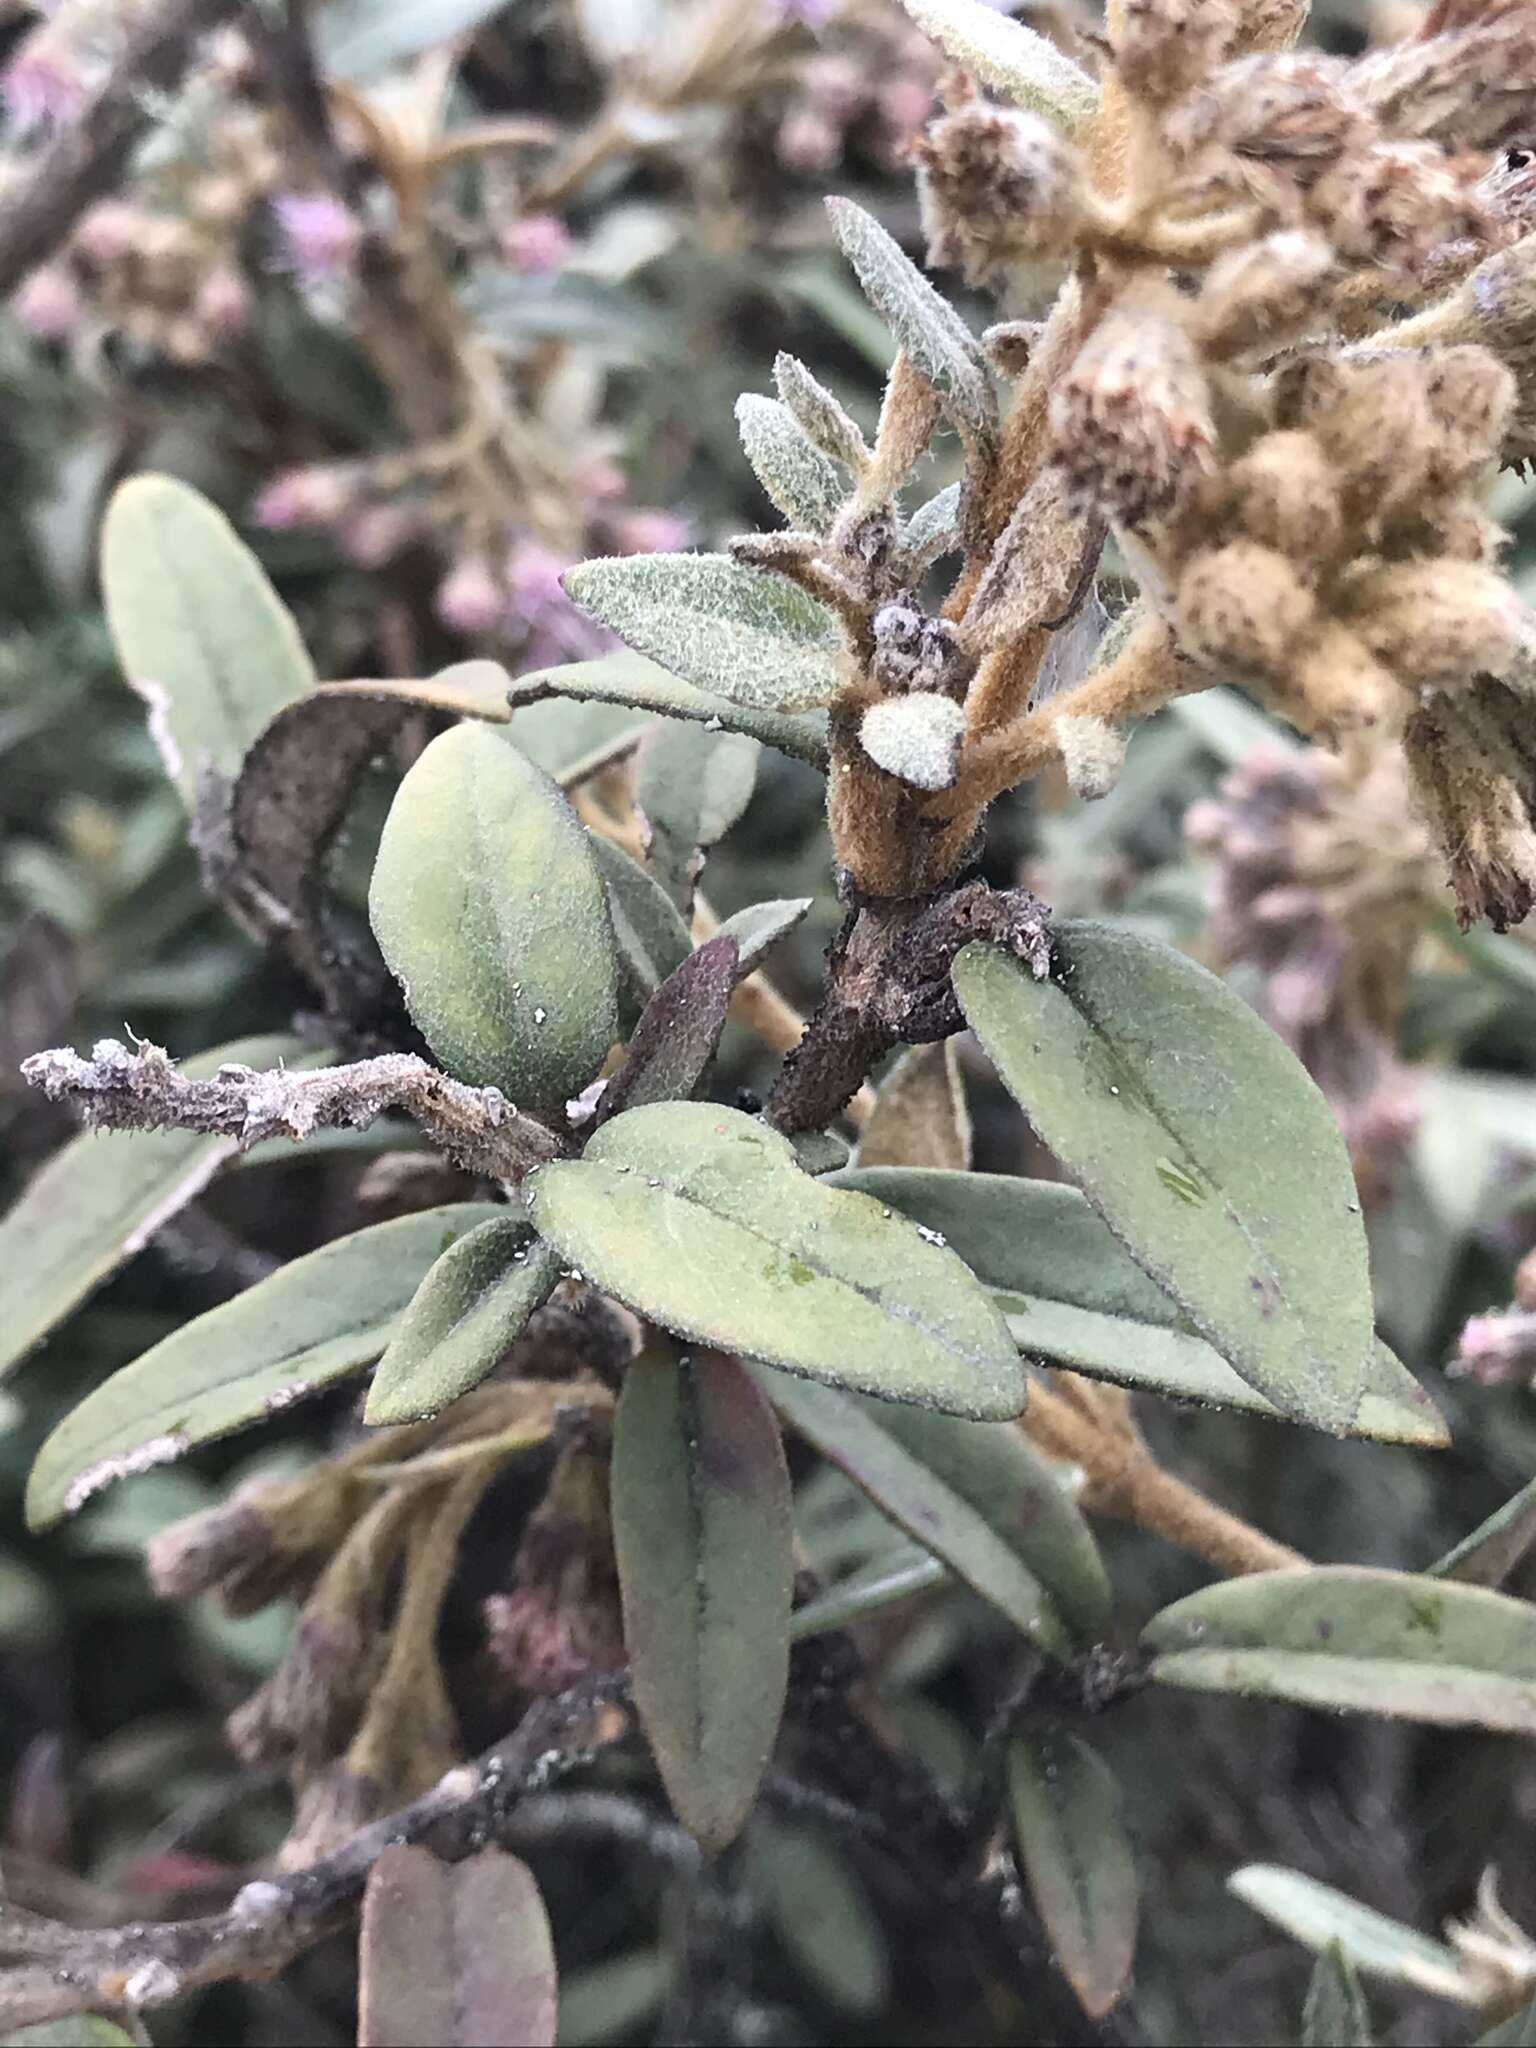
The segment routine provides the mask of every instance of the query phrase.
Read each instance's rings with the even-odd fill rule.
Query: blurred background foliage
[[[115,481],[139,468],[183,474],[229,509],[277,579],[326,677],[421,673],[473,651],[523,666],[583,650],[550,588],[552,569],[590,549],[708,543],[767,519],[731,419],[737,393],[768,390],[775,350],[799,353],[869,425],[890,346],[830,252],[820,193],[849,192],[921,248],[904,146],[926,113],[937,64],[888,0],[513,0],[331,0],[313,20],[325,69],[377,110],[436,95],[444,136],[527,122],[553,131],[525,176],[517,150],[463,153],[433,188],[438,285],[505,375],[528,433],[555,448],[559,504],[507,501],[500,534],[419,464],[392,495],[369,468],[423,443],[354,318],[345,267],[281,201],[308,184],[258,133],[219,171],[219,121],[243,86],[198,73],[168,110],[125,193],[133,235],[196,211],[198,181],[241,175],[215,261],[237,313],[179,334],[162,284],[87,268],[88,304],[25,289],[0,328],[0,1193],[7,1203],[69,1126],[15,1077],[26,1053],[131,1029],[182,1054],[286,1022],[307,998],[204,898],[179,807],[113,659],[91,571],[100,510]],[[349,1396],[330,1397],[178,1467],[133,1479],[45,1540],[20,1535],[20,1489],[35,1445],[81,1392],[181,1320],[363,1216],[368,1137],[233,1171],[67,1323],[12,1383],[0,1439],[0,1871],[44,1909],[99,1920],[200,1909],[282,1834],[280,1786],[234,1765],[218,1723],[282,1651],[282,1613],[231,1624],[211,1603],[157,1604],[138,1562],[143,1537],[260,1468],[300,1461],[349,1425]],[[1519,1351],[1451,1372],[1466,1321],[1510,1302],[1515,1264],[1536,1244],[1536,950],[1525,935],[1457,937],[1447,913],[1413,941],[1393,1044],[1372,1045],[1369,1087],[1337,1095],[1368,1194],[1382,1328],[1453,1425],[1442,1454],[1331,1440],[1246,1417],[1140,1404],[1165,1462],[1313,1558],[1423,1568],[1536,1472],[1536,1408]],[[1125,1786],[1147,1901],[1134,1997],[1109,2038],[1257,2042],[1295,2039],[1309,1960],[1223,1891],[1237,1864],[1289,1863],[1427,1930],[1468,1907],[1483,1866],[1496,1863],[1514,1917],[1536,1926],[1536,1759],[1518,1740],[1167,1694],[1147,1697],[1103,1726],[1102,1746]],[[995,881],[1027,880],[1062,910],[1125,918],[1222,965],[1268,1010],[1313,1020],[1314,1072],[1349,1029],[1315,1000],[1416,857],[1402,812],[1338,817],[1329,871],[1297,852],[1294,742],[1232,690],[1179,702],[1138,734],[1117,793],[1090,807],[1045,784],[996,808],[985,860]],[[753,1827],[721,1948],[751,2041],[1043,2041],[1070,2020],[984,2004],[960,1959],[935,1957],[923,1901],[893,1892],[851,1834],[812,1815]],[[678,1961],[676,1915],[646,1862],[592,1846],[535,1855],[564,1972],[562,2041],[656,2039]],[[870,1661],[892,1718],[944,1781],[958,1785],[997,1695],[1004,1630],[976,1600],[952,1592],[871,1628]],[[766,751],[751,809],[707,869],[715,909],[805,893],[818,907],[776,959],[785,992],[808,1002],[836,915],[816,775]],[[154,2040],[323,2044],[351,2039],[351,1956],[337,1940],[269,1986],[223,1986],[156,2017]],[[799,1492],[800,1532],[812,1560],[839,1574],[888,1544],[888,1528],[844,1481],[820,1471]],[[1144,1615],[1199,1582],[1199,1568],[1131,1528],[1103,1531],[1128,1640]],[[980,1167],[1043,1170],[1018,1114],[967,1052]],[[16,82],[38,19],[12,4],[0,11],[12,140],[0,177],[24,172],[35,111]],[[1245,864],[1298,891],[1288,944],[1233,931]],[[1429,1999],[1375,1993],[1382,2038],[1409,2045],[1463,2037],[1463,2021]],[[1536,486],[1507,474],[1497,489],[1518,575],[1536,581]],[[1355,49],[1393,5],[1317,6],[1315,37]],[[356,817],[343,858],[360,891],[395,763]],[[732,1026],[722,1085],[761,1088],[775,1057]],[[517,556],[513,616],[474,579],[492,548]],[[648,105],[627,87],[638,51],[680,60]],[[295,518],[292,493],[341,474],[346,489]],[[1025,7],[1046,28],[1075,10]]]

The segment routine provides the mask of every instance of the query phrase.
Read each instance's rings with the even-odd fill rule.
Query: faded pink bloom
[[[0,88],[9,117],[22,130],[57,125],[77,115],[88,97],[91,83],[74,52],[59,45],[59,39],[40,27],[25,39],[0,78]]]
[[[801,24],[814,30],[822,28],[841,6],[843,0],[766,0],[769,14],[783,24]]]
[[[1456,1358],[1449,1369],[1454,1376],[1468,1376],[1485,1385],[1497,1385],[1536,1372],[1536,1313],[1516,1308],[1506,1312],[1492,1313],[1471,1318],[1461,1333]]]
[[[199,286],[194,303],[194,316],[213,338],[220,340],[233,338],[245,329],[249,312],[249,296],[239,272],[228,266],[222,266],[209,273]]]
[[[337,535],[343,550],[354,563],[364,568],[379,568],[401,552],[420,530],[420,520],[416,514],[399,505],[379,504],[367,507],[345,520]]]
[[[127,202],[108,199],[90,208],[74,230],[70,245],[79,256],[94,264],[111,265],[121,260],[136,248],[150,218],[142,208]]]
[[[270,203],[285,243],[285,264],[304,284],[317,285],[345,275],[350,271],[361,236],[361,223],[338,199],[327,193],[277,194]]]
[[[438,588],[435,599],[435,611],[440,621],[452,631],[471,637],[489,633],[503,619],[507,596],[483,557],[464,557],[454,565]]]
[[[680,551],[687,546],[690,536],[689,524],[677,514],[659,508],[639,508],[619,515],[612,522],[615,545],[620,553],[631,554]]]
[[[284,472],[271,480],[259,494],[252,509],[253,522],[272,531],[299,527],[335,525],[350,512],[356,499],[357,471],[352,465],[318,465]]]
[[[546,275],[562,269],[573,248],[572,239],[563,222],[552,213],[529,215],[513,223],[504,230],[500,238],[501,255],[513,269],[524,275]]]
[[[916,134],[928,120],[934,106],[934,95],[930,81],[914,73],[899,73],[880,87],[876,97],[880,116],[893,141],[904,141]]]
[[[843,134],[817,109],[803,105],[791,111],[780,126],[776,143],[777,155],[786,168],[808,172],[824,171],[833,168],[842,156]]]
[[[538,661],[566,659],[592,654],[608,642],[603,630],[585,616],[566,595],[560,578],[571,562],[529,536],[515,542],[507,557],[506,571],[509,595],[504,616],[509,637],[523,643],[524,656]]]
[[[18,322],[37,340],[48,342],[62,341],[75,331],[83,311],[83,302],[76,281],[65,264],[48,264],[32,272],[18,289],[10,305]]]

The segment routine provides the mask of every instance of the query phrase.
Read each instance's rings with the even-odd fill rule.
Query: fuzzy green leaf
[[[1004,1322],[960,1260],[863,1196],[828,1189],[802,1172],[788,1139],[736,1110],[673,1102],[632,1111],[602,1128],[580,1161],[555,1162],[529,1177],[535,1226],[600,1287],[679,1334],[839,1385],[981,1418],[1012,1417],[1024,1406],[1024,1376]]]
[[[486,2043],[519,2043],[521,2048],[550,2048],[556,2033],[556,1965],[548,1917],[534,1877],[519,1859],[492,1845],[450,1865],[419,1844],[392,1843],[373,1863],[364,1889],[358,1952],[359,2048],[483,2048]]]
[[[1068,922],[1054,933],[1054,971],[1045,982],[995,946],[970,946],[956,960],[953,979],[968,1021],[1035,1127],[1138,1263],[1182,1305],[1195,1327],[1246,1381],[1290,1417],[1342,1434],[1355,1422],[1374,1336],[1365,1236],[1347,1153],[1326,1100],[1287,1046],[1219,979],[1171,949],[1110,926]]]
[[[683,1359],[670,1351],[645,1355],[627,1371],[615,1419],[612,1478],[614,1537],[636,1703],[675,1812],[708,1850],[717,1851],[734,1839],[751,1807],[776,1738],[787,1684],[793,1538],[788,1475],[773,1414],[742,1367],[720,1356]]]
[[[738,947],[738,976],[743,977],[755,970],[769,951],[804,919],[813,907],[814,898],[768,900],[748,907],[721,922],[719,935],[734,937]]]
[[[515,679],[507,694],[513,710],[557,696],[577,701],[621,705],[750,735],[762,743],[822,769],[827,760],[827,718],[821,711],[795,713],[736,703],[671,673],[638,653],[622,652],[587,661],[531,672]]]
[[[997,431],[998,411],[995,388],[980,345],[950,304],[932,287],[888,232],[866,211],[847,199],[829,198],[826,204],[840,246],[868,298],[890,327],[899,347],[939,394],[959,427],[987,441]]]
[[[641,743],[634,766],[633,798],[641,819],[649,868],[683,914],[689,912],[702,854],[721,840],[746,810],[756,784],[759,744],[747,735],[711,732],[705,727],[668,721],[657,723]]]
[[[1133,1856],[1123,1822],[1119,1787],[1110,1769],[1086,1743],[1060,1730],[1048,1728],[1019,1733],[1007,1747],[1007,1777],[1014,1833],[1027,1882],[1056,1959],[1088,2016],[1099,2019],[1115,2005],[1126,1987],[1134,1959],[1138,1919],[1138,1886]]]
[[[1235,1692],[1451,1725],[1473,1725],[1536,1734],[1536,1608],[1493,1591],[1423,1576],[1362,1567],[1328,1566],[1261,1573],[1207,1588],[1160,1611],[1145,1628],[1143,1642],[1155,1655],[1151,1676],[1161,1682],[1203,1691]]]
[[[957,482],[946,487],[917,508],[907,523],[903,538],[905,547],[914,550],[922,549],[941,534],[955,532],[958,547],[958,526],[962,485]]]
[[[1368,2010],[1354,1967],[1340,1943],[1332,1941],[1319,1958],[1310,1982],[1303,2011],[1302,2048],[1372,2048],[1372,2035]]]
[[[1109,1607],[1108,1585],[1092,1537],[1046,1464],[1011,1425],[973,1422],[838,1392],[759,1370],[759,1382],[784,1416],[903,1530],[935,1555],[1041,1648],[1061,1656],[1072,1647],[1063,1616],[1079,1639],[1090,1643],[1102,1633]]]
[[[794,530],[825,535],[850,492],[850,486],[835,464],[810,440],[791,411],[782,402],[753,394],[744,394],[737,400],[736,417],[745,453],[763,489]]]
[[[1443,1998],[1460,2000],[1465,1993],[1457,1958],[1451,1949],[1317,1881],[1278,1865],[1249,1865],[1228,1879],[1228,1890],[1315,1953],[1324,1954],[1336,1946],[1353,1968],[1366,1974],[1409,1984]]]
[[[617,1034],[617,959],[603,885],[590,840],[554,784],[500,734],[466,723],[432,741],[401,783],[381,836],[369,897],[372,926],[412,1015],[445,1067],[466,1083],[496,1086],[522,1108],[558,1109],[593,1077]]]
[[[590,843],[605,889],[620,977],[620,1017],[627,1030],[660,986],[688,956],[692,944],[688,927],[671,899],[657,881],[613,842],[593,833]]]
[[[36,1174],[0,1224],[0,1269],[6,1274],[4,1323],[0,1333],[0,1372],[14,1364],[198,1194],[239,1150],[239,1140],[184,1131],[82,1133],[63,1145]],[[291,1036],[277,1035],[237,1041],[186,1061],[181,1070],[189,1079],[208,1078],[227,1062],[262,1068],[306,1063],[306,1049]]]
[[[831,703],[843,680],[842,640],[833,614],[777,572],[747,567],[724,555],[656,554],[591,560],[567,572],[563,580],[569,595],[634,649],[705,690],[745,707],[783,712],[802,712]]]
[[[837,1176],[836,1184],[863,1191],[942,1235],[991,1291],[1023,1353],[1085,1374],[1175,1398],[1270,1415],[1281,1413],[1190,1327],[1183,1309],[1131,1260],[1078,1190],[1057,1183],[987,1174],[863,1166]],[[1369,1353],[1363,1394],[1349,1435],[1439,1448],[1450,1442],[1448,1429],[1427,1394],[1379,1339]]]
[[[564,788],[568,790],[631,751],[650,726],[648,713],[621,703],[565,697],[548,697],[536,702],[518,704],[510,737],[520,750]],[[516,702],[516,684],[506,701]]]
[[[929,792],[947,788],[954,782],[965,725],[965,710],[951,698],[939,693],[919,692],[878,702],[868,709],[860,730],[860,744],[867,755],[882,770],[912,787]]]
[[[561,1271],[558,1257],[517,1214],[491,1217],[443,1252],[423,1279],[392,1337],[375,1374],[363,1414],[368,1424],[401,1423],[435,1415],[490,1374],[557,1283]]]
[[[952,61],[1014,103],[1046,117],[1069,135],[1083,134],[1097,113],[1100,95],[1092,79],[1044,36],[979,0],[901,0],[909,15]]]
[[[774,372],[780,400],[811,444],[819,451],[857,477],[862,475],[871,460],[871,452],[859,428],[833,394],[822,385],[802,362],[783,351],[775,359]]]
[[[290,1262],[238,1296],[189,1321],[99,1386],[58,1425],[39,1450],[28,1484],[26,1508],[29,1525],[40,1529],[75,1511],[102,1487],[270,1415],[377,1358],[432,1262],[469,1231],[498,1212],[493,1204],[463,1203],[431,1209],[359,1230]]]
[[[189,810],[195,808],[201,778],[208,769],[232,781],[251,742],[281,708],[314,684],[316,675],[293,621],[253,555],[217,508],[191,487],[167,476],[139,475],[120,485],[108,508],[102,530],[101,583],[109,626],[125,676],[149,708],[149,724],[165,765]]]

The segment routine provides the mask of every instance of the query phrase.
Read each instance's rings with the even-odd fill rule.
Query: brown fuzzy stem
[[[1156,1463],[1132,1420],[1128,1396],[1121,1389],[1099,1386],[1063,1372],[1048,1386],[1034,1383],[1020,1427],[1051,1458],[1078,1465],[1086,1475],[1085,1504],[1090,1510],[1131,1522],[1204,1560],[1229,1577],[1304,1565],[1308,1560],[1221,1508]]]

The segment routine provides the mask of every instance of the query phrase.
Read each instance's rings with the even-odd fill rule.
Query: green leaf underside
[[[957,482],[946,487],[927,500],[915,510],[907,524],[904,535],[905,544],[912,549],[920,548],[939,534],[955,528],[960,513],[961,485]]]
[[[1039,1647],[1060,1658],[1071,1653],[1072,1639],[1042,1578],[1050,1565],[1076,1601],[1079,1617],[1096,1607],[1101,1621],[1106,1603],[1101,1573],[1095,1586],[1091,1540],[1061,1542],[1058,1528],[1029,1527],[1030,1511],[1047,1517],[1056,1503],[1072,1511],[1047,1470],[1031,1470],[1032,1460],[1016,1473],[1017,1492],[1010,1502],[1001,1497],[1008,1458],[981,1444],[980,1473],[963,1492],[953,1481],[961,1461],[947,1444],[949,1470],[888,1426],[897,1415],[896,1404],[869,1401],[759,1370],[759,1384],[788,1422],[861,1488],[898,1527],[938,1557]],[[918,1420],[977,1430],[998,1429],[910,1411]]]
[[[751,1831],[749,1867],[752,1887],[788,1951],[824,1995],[844,2012],[868,2016],[881,2012],[890,1994],[890,1961],[882,1927],[856,1874],[832,1845],[809,1828],[789,1827],[760,1817]]]
[[[515,679],[507,694],[513,710],[557,697],[571,701],[614,704],[693,722],[717,722],[719,729],[741,732],[821,769],[827,760],[827,719],[825,711],[791,713],[736,704],[717,693],[701,688],[639,654],[625,651],[586,661],[528,673]]]
[[[1536,2000],[1533,2000],[1505,2021],[1479,2037],[1474,2048],[1536,2048]]]
[[[1100,2018],[1117,2002],[1129,1978],[1135,1951],[1139,1902],[1135,1865],[1122,1818],[1119,1786],[1107,1765],[1086,1743],[1057,1729],[1041,1729],[1017,1734],[1007,1749],[1007,1776],[1014,1833],[1027,1881],[1055,1957],[1089,2017]]]
[[[206,1186],[217,1171],[240,1151],[238,1139],[180,1131],[84,1133],[68,1141],[38,1171],[0,1224],[0,1272],[5,1273],[5,1314],[0,1336],[0,1373],[20,1359]],[[289,1035],[271,1035],[232,1042],[186,1061],[180,1070],[190,1078],[209,1078],[225,1062],[261,1068],[307,1063],[305,1046]]]
[[[560,1276],[560,1259],[516,1214],[490,1217],[444,1252],[425,1276],[406,1309],[373,1378],[363,1416],[368,1424],[400,1423],[434,1415],[482,1381],[519,1336],[532,1313],[548,1298]]]
[[[659,987],[687,958],[692,947],[689,929],[676,906],[652,876],[613,842],[594,834],[588,838],[604,886],[620,976],[620,1017],[626,1026],[634,1020]]]
[[[854,1168],[836,1175],[830,1184],[864,1192],[941,1234],[991,1292],[1023,1353],[1092,1376],[1176,1398],[1279,1417],[1283,1412],[1243,1380],[1209,1344],[1191,1329],[1180,1305],[1139,1269],[1077,1188],[1018,1177],[928,1169]],[[1360,1404],[1348,1434],[1378,1440],[1441,1448],[1450,1434],[1429,1397],[1383,1342],[1373,1340]]]
[[[736,1362],[712,1356],[689,1362],[668,1351],[645,1355],[627,1372],[615,1420],[612,1484],[615,1542],[636,1702],[673,1807],[682,1821],[711,1852],[732,1841],[750,1810],[777,1733],[788,1678],[788,1630],[793,1571],[790,1493],[783,1451],[770,1409]]]
[[[1151,1675],[1161,1682],[1204,1691],[1228,1691],[1453,1725],[1475,1725],[1536,1734],[1536,1609],[1491,1590],[1423,1576],[1362,1567],[1329,1566],[1260,1574],[1210,1587],[1161,1611],[1144,1630],[1143,1642],[1155,1655]]]
[[[465,1083],[496,1086],[521,1108],[559,1108],[594,1076],[618,1031],[617,962],[602,880],[587,836],[555,785],[505,737],[481,725],[463,724],[434,739],[401,782],[381,837],[368,903],[374,931],[414,1018],[445,1067]]]
[[[127,679],[149,707],[150,727],[169,772],[189,810],[195,806],[201,777],[209,769],[232,781],[249,746],[277,711],[315,683],[315,672],[292,619],[253,555],[217,508],[191,487],[167,476],[139,475],[120,486],[107,510],[102,532],[101,573],[103,598],[116,651]]]
[[[1374,1338],[1365,1238],[1346,1150],[1326,1101],[1289,1049],[1217,978],[1167,947],[1107,926],[1070,922],[1056,928],[1053,977],[1039,983],[1012,957],[991,946],[968,946],[955,962],[954,981],[968,1020],[1030,1120],[1137,1262],[1184,1307],[1192,1323],[1245,1380],[1291,1418],[1341,1433],[1354,1422]]]
[[[556,1966],[548,1917],[534,1877],[519,1859],[492,1845],[449,1865],[423,1846],[395,1843],[385,1848],[370,1870],[363,1898],[359,1944],[359,2048],[478,2048],[486,2042],[516,2042],[528,2048],[550,2048],[556,2033]]]
[[[626,754],[636,745],[651,723],[649,713],[620,703],[551,697],[517,707],[509,735],[520,750],[564,788],[570,788]],[[510,703],[515,702],[516,685],[503,696]]]
[[[801,713],[830,703],[843,682],[843,643],[833,614],[777,572],[749,568],[724,555],[655,555],[593,559],[567,572],[562,582],[570,596],[635,650],[706,691],[748,708]]]
[[[1097,113],[1100,95],[1092,79],[1041,34],[985,4],[985,0],[901,0],[908,14],[952,61],[1012,101],[1052,120],[1071,136],[1083,132]]]
[[[1410,1983],[1443,1997],[1452,1997],[1461,1979],[1455,1953],[1446,1946],[1303,1874],[1275,1865],[1248,1865],[1228,1879],[1228,1890],[1315,1953],[1325,1953],[1335,1944],[1355,1970],[1384,1979]]]
[[[309,1393],[367,1364],[383,1352],[395,1322],[435,1259],[468,1231],[498,1212],[491,1203],[446,1205],[360,1230],[290,1262],[254,1286],[186,1324],[106,1380],[63,1420],[41,1446],[29,1481],[26,1506],[29,1525],[42,1529],[75,1510],[101,1487],[281,1410]]]
[[[651,871],[685,915],[691,905],[700,854],[719,842],[747,809],[756,783],[759,747],[748,735],[712,732],[697,724],[659,722],[641,743],[634,765],[632,795],[644,829],[646,858]]]
[[[1536,1480],[1532,1480],[1460,1543],[1429,1567],[1427,1576],[1444,1577],[1469,1584],[1496,1586],[1520,1563],[1536,1540]]]
[[[1341,1944],[1335,1940],[1322,1952],[1310,1982],[1303,2013],[1302,2048],[1373,2048],[1369,2015],[1355,1970]]]
[[[741,1112],[702,1104],[670,1103],[632,1111],[603,1127],[580,1161],[554,1163],[529,1177],[535,1226],[581,1271],[633,1308],[685,1336],[839,1385],[985,1419],[1009,1418],[1023,1406],[1024,1374],[1001,1316],[956,1256],[865,1197],[828,1189],[802,1172],[787,1139]]]

